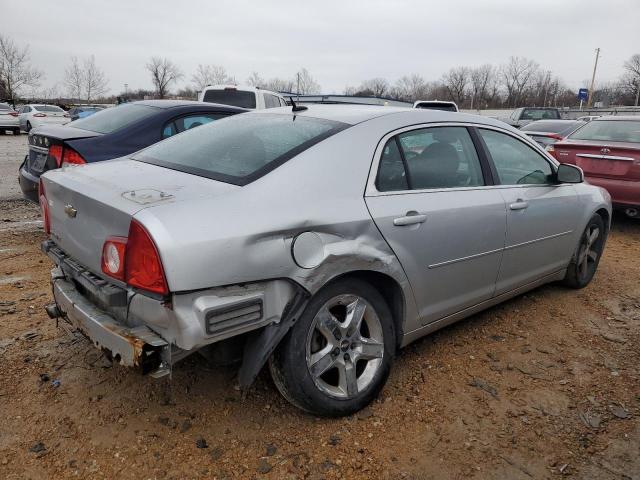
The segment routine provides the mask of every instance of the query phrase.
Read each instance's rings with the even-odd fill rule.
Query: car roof
[[[506,129],[512,129],[503,122],[483,116],[439,110],[423,109],[416,109],[408,107],[401,107],[366,105],[312,104],[314,105],[305,105],[306,110],[294,112],[296,115],[335,121],[353,125],[384,116],[402,114],[409,116],[411,122],[420,123],[447,122],[464,122],[477,123],[496,126]],[[292,107],[282,107],[255,111],[254,114],[292,114]]]
[[[142,101],[129,102],[132,104],[149,106],[159,108],[169,108],[185,106],[194,105],[201,105],[204,103],[190,100],[140,100]]]
[[[614,121],[618,120],[635,121],[640,121],[640,115],[635,116],[633,115],[612,115],[608,116],[602,116],[598,118],[593,120],[594,121]]]

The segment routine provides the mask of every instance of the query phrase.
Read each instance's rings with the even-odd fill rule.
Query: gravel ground
[[[0,208],[0,358],[0,478],[111,478],[257,478],[510,479],[557,478],[640,479],[640,223],[615,217],[610,239],[593,284],[578,292],[550,284],[413,343],[399,354],[382,396],[361,413],[345,419],[319,419],[300,412],[280,397],[265,371],[246,394],[237,390],[233,368],[212,368],[195,355],[176,367],[172,380],[157,381],[109,364],[85,339],[56,326],[44,313],[43,306],[51,301],[48,276],[51,264],[38,250],[44,234],[36,221],[38,207],[13,198],[15,173],[24,139],[0,138],[3,198]]]
[[[0,201],[10,199],[23,198],[17,180],[19,167],[28,151],[27,142],[27,135],[23,134],[18,136],[7,133],[4,135],[0,135]]]

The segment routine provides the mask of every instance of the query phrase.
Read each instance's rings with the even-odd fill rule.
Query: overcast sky
[[[176,62],[186,75],[177,87],[188,85],[198,63],[222,65],[242,83],[255,70],[263,77],[292,77],[299,68],[307,67],[326,93],[341,93],[346,85],[357,85],[366,78],[383,77],[393,82],[405,74],[418,73],[428,80],[436,80],[451,67],[462,65],[501,64],[512,55],[528,57],[557,74],[572,88],[579,88],[591,76],[595,47],[602,49],[597,81],[613,80],[622,73],[622,63],[634,53],[640,53],[640,0],[518,0],[368,1],[264,1],[224,0],[220,1],[48,0],[0,0],[0,33],[7,34],[20,44],[30,44],[32,63],[46,73],[45,87],[57,84],[62,92],[64,69],[72,56],[84,57],[93,54],[110,81],[111,93],[119,93],[127,82],[130,89],[152,87],[149,75],[144,66],[151,56],[164,56]]]

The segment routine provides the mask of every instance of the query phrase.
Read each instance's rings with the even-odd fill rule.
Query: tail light
[[[45,189],[44,184],[42,178],[40,178],[39,183],[39,202],[43,219],[43,226],[46,234],[49,235],[51,230],[50,227],[50,223],[49,206],[46,197]]]
[[[18,117],[19,115],[19,113],[17,112],[11,112],[8,114],[14,117]]]
[[[80,165],[87,164],[85,160],[80,154],[73,150],[68,147],[64,149],[62,159],[62,164],[73,164]]]
[[[128,237],[110,237],[104,242],[101,263],[103,272],[112,277],[124,281],[130,286],[166,296],[169,292],[161,260],[157,249],[151,237],[141,224],[134,220],[130,224]]]
[[[555,133],[551,133],[547,135],[549,137],[557,140],[561,140],[564,138],[560,135]]]
[[[545,150],[549,153],[555,158],[555,148],[553,144],[552,144],[545,146]]]
[[[42,117],[46,117],[47,115],[43,113],[37,113],[32,116],[40,118]]]
[[[60,167],[62,163],[62,146],[60,145],[51,145],[48,152],[49,156],[53,158],[55,160],[57,167]]]

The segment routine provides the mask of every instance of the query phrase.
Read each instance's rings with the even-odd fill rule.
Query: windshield
[[[158,108],[145,105],[133,104],[123,104],[115,107],[101,110],[92,115],[74,121],[67,124],[69,126],[98,133],[107,134],[115,131],[141,119],[150,116],[159,111]]]
[[[33,108],[41,112],[56,112],[60,113],[65,111],[59,107],[51,105],[34,105]]]
[[[342,130],[349,125],[322,119],[280,114],[241,114],[214,122],[185,132],[165,140],[135,154],[133,159],[237,185],[244,185],[264,175],[315,144]]]
[[[559,119],[560,117],[558,111],[555,109],[533,109],[525,108],[521,116],[521,120],[530,120],[553,119]]]
[[[640,143],[640,121],[604,120],[595,120],[588,123],[583,127],[568,137],[569,139],[583,140],[606,141],[623,142]]]
[[[232,89],[226,89],[222,90],[206,90],[202,101],[206,102],[215,103],[234,106],[251,109],[256,108],[256,93],[249,91],[243,91]]]

